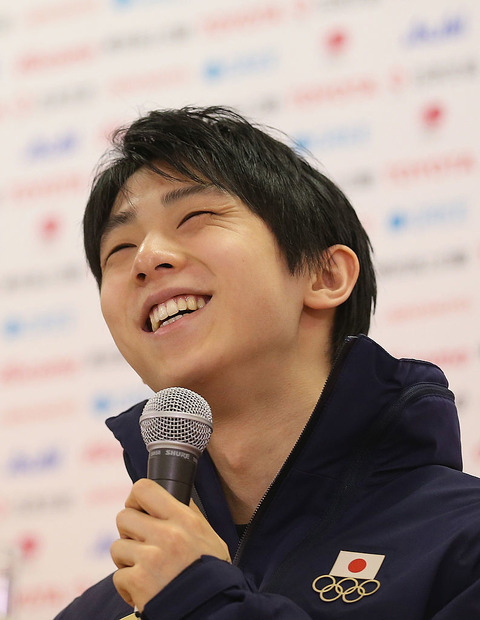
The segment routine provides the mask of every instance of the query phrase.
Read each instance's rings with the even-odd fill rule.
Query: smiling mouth
[[[182,318],[187,314],[190,314],[204,307],[211,297],[188,295],[173,298],[164,303],[153,306],[146,321],[144,331],[151,332],[155,332],[159,329]]]

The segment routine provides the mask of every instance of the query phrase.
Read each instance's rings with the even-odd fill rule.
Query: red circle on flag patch
[[[366,568],[367,564],[365,560],[361,558],[357,558],[357,559],[351,561],[348,565],[348,570],[353,573],[358,573],[362,571]]]

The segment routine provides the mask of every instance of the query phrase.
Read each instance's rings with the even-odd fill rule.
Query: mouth
[[[163,303],[155,305],[151,308],[143,329],[147,332],[155,332],[164,327],[172,323],[181,319],[186,315],[191,314],[203,308],[210,301],[210,297],[206,296],[190,295],[176,296]]]

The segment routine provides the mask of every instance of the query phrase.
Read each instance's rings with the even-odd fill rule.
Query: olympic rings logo
[[[326,574],[318,577],[313,581],[312,586],[313,590],[319,594],[321,600],[328,602],[332,602],[340,598],[346,603],[353,603],[358,601],[365,597],[373,594],[380,588],[380,581],[373,579],[365,580],[361,582],[353,577],[345,577],[337,582],[334,576]],[[318,583],[324,580],[323,585]],[[326,584],[325,580],[330,580]],[[348,585],[349,581],[351,585]]]

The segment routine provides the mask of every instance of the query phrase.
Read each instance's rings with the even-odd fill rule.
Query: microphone
[[[185,388],[172,387],[161,390],[148,400],[139,419],[141,433],[149,453],[147,477],[158,483],[178,500],[188,505],[190,500],[199,457],[208,444],[213,428],[211,409],[206,400],[198,394]]]

